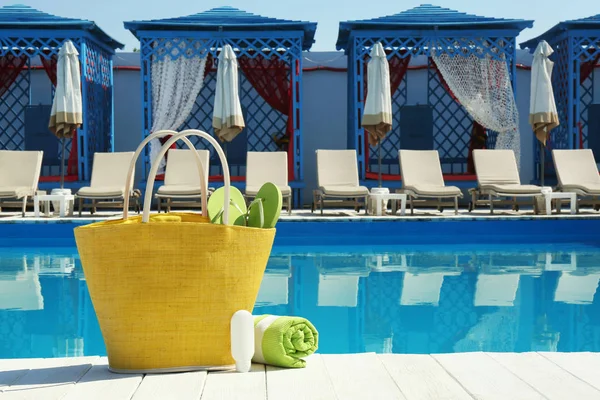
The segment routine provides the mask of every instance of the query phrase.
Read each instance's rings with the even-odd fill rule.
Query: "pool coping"
[[[304,223],[309,222],[324,222],[328,223],[349,222],[367,223],[388,222],[452,222],[508,220],[520,221],[537,220],[600,220],[600,213],[592,210],[583,210],[578,214],[572,215],[568,213],[545,215],[537,215],[530,212],[517,212],[501,210],[495,214],[491,214],[487,211],[460,212],[458,216],[452,211],[444,211],[441,215],[436,212],[420,212],[413,215],[402,216],[398,215],[374,216],[362,214],[358,215],[352,211],[342,210],[329,210],[325,215],[313,214],[304,210],[296,210],[297,215],[282,214],[278,222]],[[119,213],[107,213],[99,216],[67,217],[34,217],[32,213],[22,218],[19,212],[12,215],[0,216],[0,225],[5,224],[72,224],[81,225],[104,221],[118,218]]]

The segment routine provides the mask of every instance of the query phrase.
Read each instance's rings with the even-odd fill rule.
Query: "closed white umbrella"
[[[63,188],[64,182],[65,139],[72,138],[78,128],[82,123],[82,100],[80,80],[80,65],[78,57],[79,53],[71,41],[67,39],[59,51],[57,67],[57,84],[55,90],[50,119],[49,128],[62,142],[61,181],[61,188]],[[75,148],[70,151],[76,151]]]
[[[378,151],[379,171],[379,186],[381,186],[381,142],[392,127],[392,110],[390,81],[389,64],[383,47],[379,41],[373,47],[370,54],[371,58],[368,64],[368,89],[362,121],[363,128],[368,132],[369,138],[370,145],[379,145]]]
[[[222,49],[219,57],[213,117],[213,127],[218,138],[224,141],[230,142],[242,131],[245,126],[240,103],[238,91],[238,63],[234,52],[230,45],[225,45]]]
[[[541,41],[538,45],[534,53],[534,57],[532,67],[530,109],[529,122],[533,129],[537,138],[540,142],[541,168],[541,183],[544,184],[544,158],[546,141],[551,130],[560,125],[559,122],[551,80],[554,63],[549,58],[553,51],[550,45],[545,41]]]

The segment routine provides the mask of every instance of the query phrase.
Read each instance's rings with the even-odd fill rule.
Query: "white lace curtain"
[[[498,132],[495,149],[513,149],[518,165],[520,165],[520,138],[518,125],[519,117],[507,64],[504,59],[494,59],[488,54],[482,57],[473,54],[466,56],[456,53],[462,50],[453,48],[450,52],[440,52],[432,51],[432,58],[451,91],[473,119],[486,128]]]
[[[167,130],[177,130],[189,117],[199,93],[203,86],[207,57],[194,56],[188,57],[181,55],[175,60],[168,55],[161,59],[154,58],[151,65],[152,81],[152,131]],[[150,142],[150,159],[155,162],[161,147],[160,141],[156,139]],[[159,173],[164,171],[165,161],[160,159]]]

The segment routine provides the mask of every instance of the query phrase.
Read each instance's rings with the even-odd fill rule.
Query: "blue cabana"
[[[111,38],[92,21],[54,16],[23,5],[0,7],[0,149],[11,150],[44,150],[44,167],[41,180],[52,181],[56,176],[61,157],[59,142],[47,128],[51,104],[42,105],[32,104],[31,92],[32,72],[38,57],[50,79],[55,84],[57,55],[64,41],[71,40],[80,53],[83,112],[83,126],[79,129],[76,140],[78,152],[69,157],[68,181],[89,181],[94,152],[113,151],[113,83],[112,60],[115,49],[124,47],[120,43]],[[70,151],[70,142],[66,150]]]
[[[431,46],[437,46],[438,52],[445,52],[451,47],[459,56],[488,55],[495,60],[506,60],[514,90],[516,70],[516,36],[524,29],[532,26],[532,21],[481,17],[431,5],[423,5],[397,14],[368,20],[340,22],[337,50],[344,50],[348,57],[348,147],[357,150],[360,177],[368,187],[377,179],[378,149],[370,147],[361,124],[366,91],[365,78],[371,48],[377,42],[381,42],[388,55],[392,91],[393,129],[382,143],[382,168],[383,178],[390,187],[399,186],[398,148],[439,150],[443,170],[449,180],[466,180],[475,178],[467,175],[467,164],[472,133],[475,128],[472,119],[467,112],[453,97],[431,59]],[[408,76],[406,72],[411,69],[426,69],[426,104],[408,104]],[[487,140],[487,147],[494,147],[495,135],[490,131]],[[417,80],[411,90],[424,85]]]
[[[240,68],[240,96],[246,127],[226,148],[227,155],[234,181],[245,181],[246,151],[271,151],[284,150],[288,152],[288,172],[294,195],[295,204],[301,204],[303,182],[302,153],[302,51],[310,49],[314,40],[316,23],[276,19],[256,15],[231,7],[221,7],[189,16],[156,20],[126,22],[125,26],[140,40],[141,64],[143,138],[149,134],[155,121],[153,117],[153,65],[168,59],[175,62],[184,57],[190,58],[199,57],[207,59],[203,85],[187,118],[177,129],[199,129],[212,133],[212,119],[216,78],[216,65],[221,48],[228,43],[234,49]],[[211,159],[211,180],[221,180],[221,169],[218,159],[213,151]],[[200,141],[197,148],[204,148],[207,144]],[[149,159],[146,155],[146,174],[149,167]]]
[[[600,14],[587,18],[561,22],[540,36],[525,42],[520,45],[522,49],[526,48],[533,52],[541,40],[547,41],[555,51],[551,58],[555,63],[552,76],[552,80],[557,109],[560,122],[560,126],[552,130],[547,145],[547,154],[545,166],[546,175],[552,178],[555,174],[551,153],[551,149],[570,149],[589,148],[593,149],[596,159],[600,159],[600,104],[600,100],[595,93],[594,88],[595,67],[600,59]],[[539,166],[539,154],[536,162]]]

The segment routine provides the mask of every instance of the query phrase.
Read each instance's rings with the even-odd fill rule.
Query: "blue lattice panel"
[[[495,37],[491,38],[483,37],[470,37],[465,31],[465,37],[394,37],[375,35],[358,36],[355,41],[355,60],[361,60],[366,55],[370,53],[372,46],[380,41],[385,49],[392,50],[392,54],[397,54],[402,58],[411,55],[416,56],[420,55],[431,56],[431,48],[430,43],[437,43],[439,51],[445,51],[450,48],[455,49],[460,49],[461,56],[467,56],[473,54],[478,56],[489,55],[494,59],[512,59],[515,47],[515,41],[514,37]]]
[[[400,149],[400,141],[401,135],[400,120],[401,108],[406,105],[407,97],[407,84],[408,74],[406,74],[399,87],[392,97],[392,112],[393,122],[392,129],[381,143],[382,167],[382,173],[387,174],[399,174],[398,150]],[[378,172],[379,164],[378,158],[379,146],[369,146],[369,172]]]
[[[106,152],[111,151],[113,138],[112,117],[112,83],[111,58],[103,49],[86,40],[85,53],[85,63],[82,67],[83,73],[82,85],[86,85],[84,103],[84,120],[82,128],[84,133],[86,153],[86,169],[82,171],[81,165],[79,171],[80,178],[84,180],[89,179],[92,170],[93,156],[95,152]]]
[[[472,119],[466,110],[460,104],[456,102],[443,86],[434,67],[428,68],[428,99],[429,103],[433,108],[433,117],[434,125],[433,129],[434,149],[438,150],[444,173],[450,173],[454,174],[465,173],[472,126]]]
[[[5,150],[24,150],[25,118],[24,111],[29,102],[30,73],[25,70],[20,73],[18,77],[8,90],[0,98],[0,149]]]
[[[31,37],[3,36],[1,40],[2,40],[3,51],[7,51],[16,56],[26,54],[31,58],[42,55],[47,56],[58,53],[64,41],[68,39],[72,41],[77,49],[80,50],[81,40],[80,38],[56,37],[49,38],[37,37],[33,38]]]
[[[594,60],[600,50],[600,36],[596,35],[590,35],[592,36],[580,37],[572,37],[572,53],[573,59],[579,59],[583,62]]]
[[[554,67],[552,77],[553,87],[560,124],[559,126],[551,131],[550,138],[550,144],[551,148],[561,149],[565,149],[569,148],[569,133],[571,130],[570,125],[571,123],[568,118],[568,111],[570,102],[569,95],[569,39],[565,39],[559,42],[549,43],[555,51],[554,58]],[[538,156],[538,164],[539,162],[539,154]]]
[[[84,111],[84,122],[82,128],[86,131],[87,142],[86,142],[88,170],[86,175],[83,171],[79,171],[82,180],[90,179],[90,175],[92,170],[93,156],[95,152],[107,152],[111,150],[112,133],[111,112],[111,96],[112,88],[105,88],[99,84],[87,82],[87,106]]]
[[[112,72],[110,62],[112,58],[97,46],[89,42],[86,42],[86,63],[84,71],[86,80],[87,80],[105,87],[109,87],[111,84],[111,76]]]
[[[579,130],[579,125],[577,129],[578,138],[576,147],[588,148],[588,110],[590,105],[593,104],[594,96],[594,87],[593,83],[594,79],[594,72],[592,72],[588,78],[580,85],[580,111],[579,122],[581,125],[581,133]],[[581,134],[581,147],[580,144],[580,138],[579,134]]]
[[[144,58],[149,59],[153,58],[161,60],[168,56],[175,60],[179,57],[185,57],[189,58],[197,56],[203,57],[210,53],[217,60],[220,50],[220,48],[226,44],[230,44],[235,51],[237,57],[246,56],[250,58],[254,58],[258,55],[267,53],[271,54],[275,54],[281,59],[289,62],[290,57],[297,59],[302,53],[302,45],[300,37],[290,38],[262,38],[258,37],[213,39],[207,38],[192,38],[175,37],[171,38],[142,38],[140,49]]]

